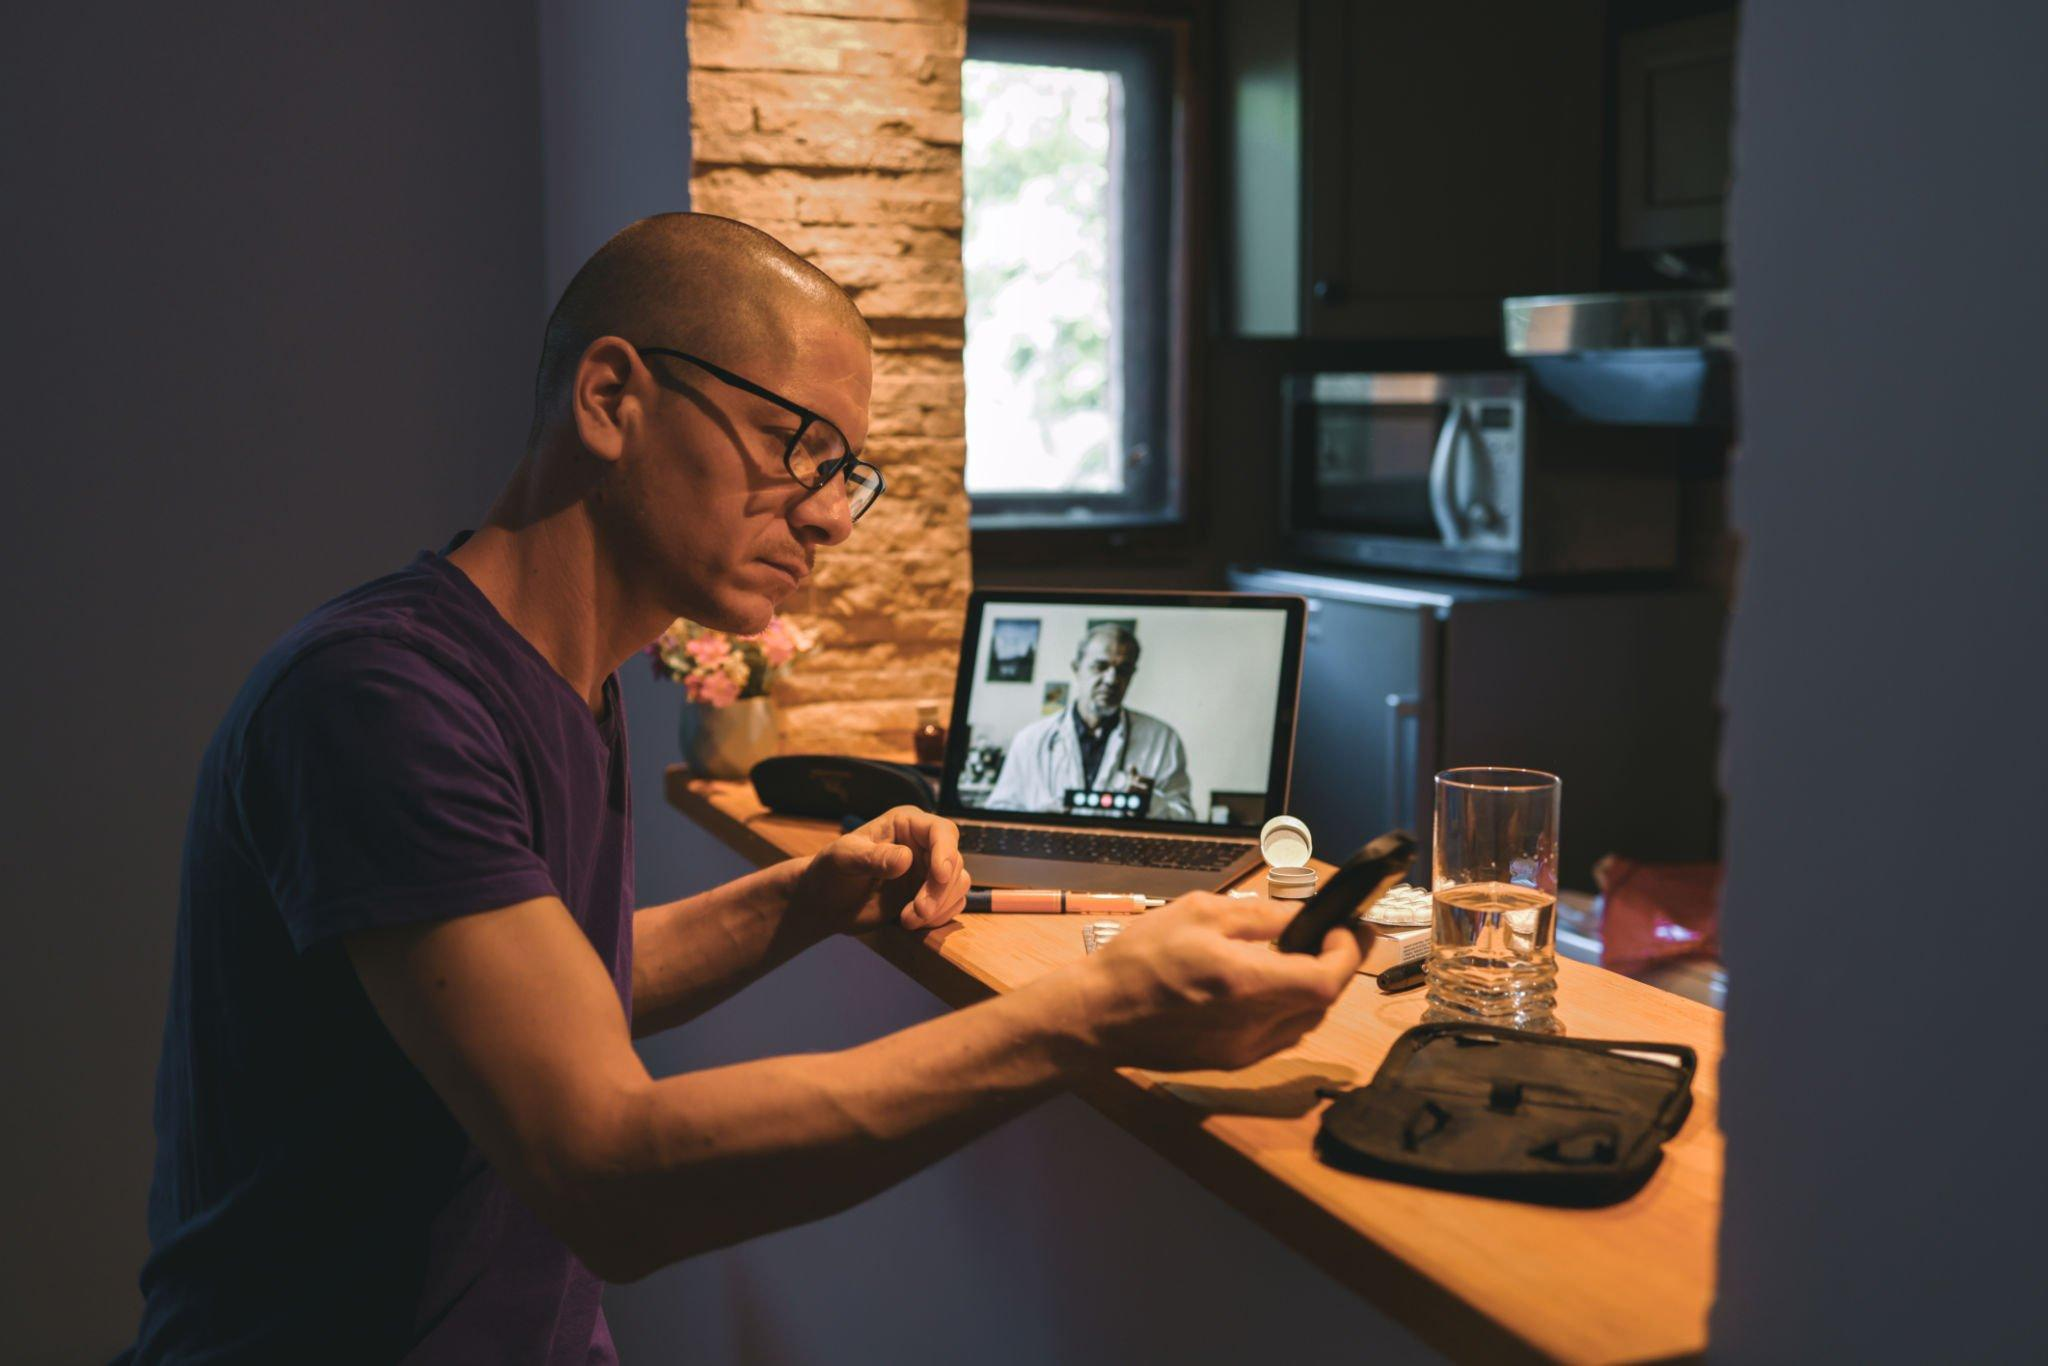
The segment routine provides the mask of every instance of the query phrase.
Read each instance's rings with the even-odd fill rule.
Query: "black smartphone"
[[[1414,837],[1406,831],[1385,832],[1362,847],[1307,901],[1282,932],[1277,942],[1283,952],[1318,953],[1328,932],[1354,918],[1407,876],[1418,848]]]

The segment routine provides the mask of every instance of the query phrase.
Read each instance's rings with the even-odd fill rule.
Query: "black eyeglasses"
[[[821,489],[836,475],[844,473],[851,519],[857,521],[886,490],[880,470],[849,449],[847,438],[829,419],[737,374],[694,355],[667,348],[635,345],[642,355],[664,355],[685,361],[728,385],[772,403],[799,418],[799,424],[786,445],[782,458],[791,477],[804,487],[813,491]],[[667,387],[677,387],[652,367],[649,371]]]

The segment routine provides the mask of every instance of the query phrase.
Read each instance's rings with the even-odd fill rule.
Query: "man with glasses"
[[[635,223],[603,246],[567,288],[546,329],[529,448],[481,528],[313,611],[258,664],[206,751],[187,835],[171,996],[159,1074],[144,1317],[132,1361],[612,1362],[598,1278],[632,1279],[670,1261],[846,1208],[1095,1068],[1240,1066],[1300,1038],[1351,978],[1360,948],[1342,932],[1315,958],[1268,951],[1288,912],[1274,903],[1195,897],[1152,915],[1104,951],[1018,991],[838,1054],[776,1058],[655,1080],[632,1049],[633,1036],[682,1024],[828,934],[938,925],[961,908],[969,882],[950,822],[908,808],[885,814],[825,849],[674,903],[638,908],[633,896],[626,750],[616,670],[680,615],[731,632],[758,630],[885,490],[881,472],[859,456],[868,425],[871,343],[859,313],[830,279],[754,228],[678,213]]]

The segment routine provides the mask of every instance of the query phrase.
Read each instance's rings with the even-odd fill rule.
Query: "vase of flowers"
[[[679,738],[684,759],[696,773],[708,777],[735,779],[745,778],[756,763],[777,753],[781,734],[768,688],[782,670],[816,643],[809,632],[778,616],[758,634],[743,636],[717,631],[678,618],[649,649],[657,675],[682,684],[688,703],[682,710]]]

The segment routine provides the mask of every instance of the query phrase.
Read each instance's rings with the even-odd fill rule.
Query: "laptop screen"
[[[971,599],[944,777],[944,808],[956,814],[1002,819],[1034,818],[1056,823],[1225,828],[1232,835],[1250,833],[1284,808],[1291,749],[1303,606],[1300,599],[1230,594],[1132,594],[979,592]]]

